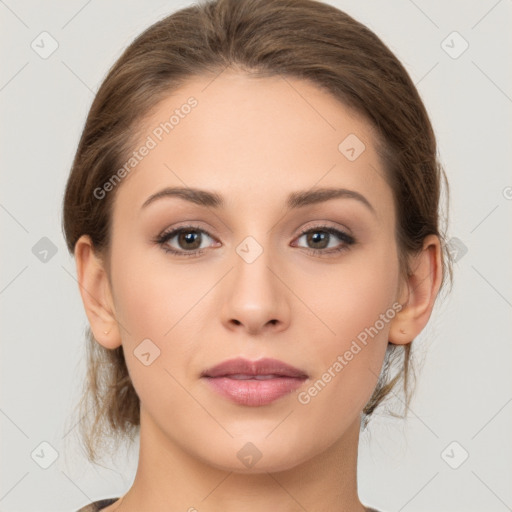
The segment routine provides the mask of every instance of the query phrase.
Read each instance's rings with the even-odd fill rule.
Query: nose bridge
[[[258,242],[254,236],[247,236],[235,249],[236,254],[235,267],[233,274],[233,295],[237,294],[246,302],[252,302],[256,303],[264,299],[268,302],[272,300],[276,292],[275,277],[269,268],[272,268],[273,252],[269,245],[269,239],[267,236],[263,243]]]
[[[250,331],[255,332],[269,324],[275,325],[285,322],[286,307],[285,288],[276,276],[274,267],[279,267],[276,257],[278,251],[272,250],[268,233],[264,233],[254,236],[247,236],[235,247],[234,262],[234,267],[228,282],[223,311],[223,320],[231,324],[244,324]]]

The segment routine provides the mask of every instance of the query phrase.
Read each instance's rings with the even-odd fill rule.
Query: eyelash
[[[356,241],[351,235],[330,226],[320,225],[302,231],[297,238],[301,238],[305,234],[317,232],[325,232],[329,234],[334,235],[340,239],[345,244],[337,248],[328,250],[324,249],[314,249],[301,247],[308,253],[317,256],[320,254],[324,257],[331,255],[340,253],[349,249],[349,246],[353,245]],[[199,226],[192,225],[188,225],[165,232],[156,237],[153,242],[159,244],[165,252],[178,256],[193,257],[198,257],[204,253],[206,249],[197,249],[193,251],[180,251],[170,248],[166,243],[180,233],[193,231],[203,233],[213,239],[210,234]]]

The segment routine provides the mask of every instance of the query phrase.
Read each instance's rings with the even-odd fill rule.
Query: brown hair
[[[421,250],[424,237],[433,233],[440,237],[443,250],[442,272],[444,285],[447,268],[452,279],[451,261],[439,225],[439,206],[442,176],[448,192],[446,177],[438,161],[435,137],[426,110],[408,73],[394,55],[372,31],[340,10],[315,0],[216,0],[202,2],[176,12],[151,26],[138,36],[114,64],[98,91],[89,112],[66,187],[63,205],[63,228],[70,253],[81,235],[88,233],[98,254],[104,257],[108,268],[113,203],[118,187],[100,200],[92,193],[108,181],[133,149],[141,122],[156,104],[191,77],[209,74],[216,75],[228,67],[256,76],[287,76],[307,80],[326,91],[355,111],[373,126],[388,182],[393,190],[397,217],[396,237],[402,275],[409,273],[407,256]],[[87,326],[87,377],[79,406],[81,415],[80,429],[89,460],[95,461],[104,436],[119,440],[138,431],[140,401],[128,373],[122,347],[110,350],[100,346]],[[375,390],[363,412],[364,423],[401,378],[407,407],[410,396],[410,345],[388,345],[384,365]]]

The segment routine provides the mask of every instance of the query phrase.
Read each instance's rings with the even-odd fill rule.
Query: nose
[[[254,261],[248,262],[236,255],[233,269],[226,277],[223,292],[223,304],[221,309],[222,321],[225,327],[230,330],[238,330],[250,335],[264,334],[268,332],[278,332],[287,328],[290,318],[289,290],[285,284],[286,278],[279,270],[280,266],[275,262],[271,261],[269,251],[265,250]]]

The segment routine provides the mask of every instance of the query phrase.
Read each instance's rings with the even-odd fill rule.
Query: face
[[[399,278],[392,190],[384,179],[370,126],[331,96],[303,80],[251,77],[226,71],[216,78],[195,78],[160,103],[143,124],[139,145],[148,148],[118,186],[114,207],[111,258],[111,294],[129,372],[140,399],[144,428],[158,433],[164,445],[177,447],[213,466],[234,471],[272,471],[288,469],[319,454],[359,426],[361,412],[376,384],[387,346],[389,326],[397,310]],[[268,380],[202,377],[203,372],[222,362],[239,357],[252,361],[270,357],[297,368],[306,378],[282,377],[267,371]],[[151,197],[167,188],[199,189],[216,195],[219,204],[188,200],[183,193]],[[241,464],[240,449],[262,456],[254,467]],[[321,197],[319,189],[339,190]]]

